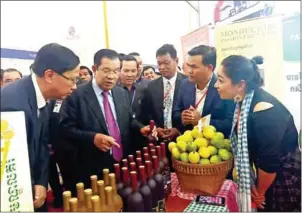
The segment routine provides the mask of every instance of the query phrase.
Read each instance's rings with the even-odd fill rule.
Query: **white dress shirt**
[[[174,76],[172,78],[168,79],[163,77],[163,84],[164,92],[164,96],[169,92],[170,98],[171,96],[172,103],[173,103],[174,93],[175,89],[175,85],[177,77],[177,71]],[[169,110],[169,114],[167,122],[168,123],[167,128],[172,128],[172,112],[173,104],[172,104],[171,105]],[[169,80],[171,87],[170,93],[169,91],[167,91],[165,91],[166,85],[168,82]]]
[[[35,92],[36,96],[37,104],[37,115],[39,118],[40,111],[45,105],[46,107],[46,101],[42,94],[37,82],[37,79],[35,74],[32,74],[31,76]]]
[[[209,85],[212,79],[212,77],[211,77],[205,88],[201,90],[197,88],[197,84],[195,85],[196,89],[195,108],[197,103],[198,105],[196,110],[201,114],[199,115],[202,115],[205,102],[205,101],[207,94],[204,93],[207,93]],[[202,99],[200,102],[201,97]],[[198,103],[199,101],[199,105]]]

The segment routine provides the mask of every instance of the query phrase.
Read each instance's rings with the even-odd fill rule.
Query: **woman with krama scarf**
[[[301,153],[298,147],[298,133],[294,123],[293,117],[286,107],[272,95],[262,89],[262,80],[259,73],[257,64],[262,63],[263,57],[255,57],[251,60],[243,56],[235,55],[231,55],[222,61],[218,74],[218,79],[215,85],[222,100],[223,99],[233,99],[236,103],[236,107],[234,115],[231,136],[231,143],[234,155],[234,160],[238,178],[238,187],[237,199],[240,211],[245,212],[251,211],[255,207],[260,211],[283,211],[290,212],[297,211],[301,212]],[[251,168],[254,163],[257,172]]]

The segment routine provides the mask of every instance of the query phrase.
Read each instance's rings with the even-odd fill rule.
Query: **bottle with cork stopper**
[[[92,207],[92,211],[95,212],[101,212],[101,208],[100,199],[98,195],[95,195],[91,197]]]
[[[70,198],[69,201],[70,208],[70,212],[78,212],[78,199],[76,198]]]
[[[70,191],[66,191],[64,192],[63,193],[63,208],[64,212],[69,212],[71,211],[70,208],[69,200],[71,199],[71,193]]]
[[[92,210],[92,204],[91,200],[92,194],[92,190],[90,189],[85,189],[84,192],[85,205],[86,209],[87,212],[91,212]]]
[[[92,195],[98,195],[97,183],[98,179],[96,175],[92,175],[90,178],[91,182]]]
[[[105,186],[106,200],[106,210],[109,212],[114,212],[116,211],[115,208],[113,201],[113,195],[112,188],[111,186],[107,186],[106,188]]]
[[[84,185],[81,181],[80,183],[77,183],[76,186],[77,193],[78,205],[78,211],[81,212],[86,212],[86,210],[84,198]]]
[[[120,212],[122,211],[123,206],[123,202],[121,196],[117,193],[116,182],[115,174],[114,173],[110,173],[109,176],[109,181],[111,188],[112,186],[113,202],[115,207],[115,211]]]
[[[98,189],[98,193],[100,200],[100,205],[101,211],[106,211],[105,191],[105,185],[103,180],[99,180],[97,183]]]

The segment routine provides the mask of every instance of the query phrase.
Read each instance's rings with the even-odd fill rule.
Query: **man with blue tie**
[[[63,99],[72,93],[76,88],[76,84],[79,74],[79,58],[71,50],[56,43],[52,43],[44,46],[39,50],[31,68],[32,74],[21,79],[1,89],[1,112],[10,111],[23,111],[25,114],[28,149],[32,186],[33,184],[34,204],[35,211],[48,211],[45,200],[48,187],[48,167],[50,151],[48,147],[49,137],[48,122],[50,113],[46,107],[47,103],[50,99]]]
[[[218,131],[223,132],[227,138],[231,129],[234,108],[234,104],[229,101],[225,101],[221,100],[217,91],[214,85],[217,79],[216,75],[214,72],[216,65],[216,51],[214,47],[204,45],[200,45],[187,52],[189,56],[187,60],[188,74],[188,79],[185,79],[180,86],[179,93],[175,109],[173,111],[173,116],[178,128],[182,133],[186,130],[192,130],[193,126],[197,125],[199,120],[204,116],[211,115],[211,119],[210,124],[216,127]]]
[[[148,134],[150,130],[149,126],[143,127],[137,120],[133,118],[131,107],[129,103],[129,97],[126,91],[116,85],[120,68],[120,61],[118,57],[118,53],[113,50],[107,49],[101,49],[95,54],[93,67],[94,77],[90,82],[79,87],[76,92],[64,101],[61,111],[61,115],[60,124],[64,134],[78,149],[78,157],[77,162],[78,168],[77,181],[83,182],[86,187],[90,187],[90,175],[97,175],[101,178],[103,169],[106,168],[112,170],[114,162],[120,162],[122,158],[129,154],[130,148],[134,142],[130,141],[130,135],[132,131],[139,132],[144,135]]]

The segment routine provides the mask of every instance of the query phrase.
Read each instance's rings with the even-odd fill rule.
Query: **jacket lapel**
[[[108,135],[108,131],[105,119],[95,93],[92,87],[92,82],[90,81],[89,83],[85,85],[86,87],[84,98],[87,103],[87,105],[91,108],[95,115],[98,120],[99,120],[100,124],[102,127],[107,133]],[[101,95],[100,93],[99,95]]]
[[[112,94],[115,107],[116,114],[116,118],[118,125],[121,136],[122,134],[123,129],[119,127],[122,127],[122,120],[121,122],[122,114],[125,113],[129,113],[127,112],[122,112],[123,108],[119,106],[122,106],[121,103],[116,102],[116,100],[124,100],[124,98],[123,98],[121,93],[120,93],[116,87],[115,87],[111,90]]]
[[[155,105],[157,106],[156,109],[156,113],[160,114],[159,115],[160,121],[162,123],[157,125],[159,126],[163,126],[164,124],[164,105],[163,103],[164,93],[163,78],[160,78],[159,81],[156,82],[153,95],[154,95]]]
[[[216,88],[215,90],[214,85],[216,82],[217,78],[215,74],[213,74],[213,76],[209,85],[208,92],[205,99],[205,102],[202,114],[202,118],[203,117],[208,114],[209,114],[213,99],[214,99],[216,92],[215,93]]]
[[[183,79],[180,73],[177,73],[177,77],[176,79],[174,92],[173,103],[172,109],[174,109],[175,105],[177,101],[179,91],[180,85]]]

